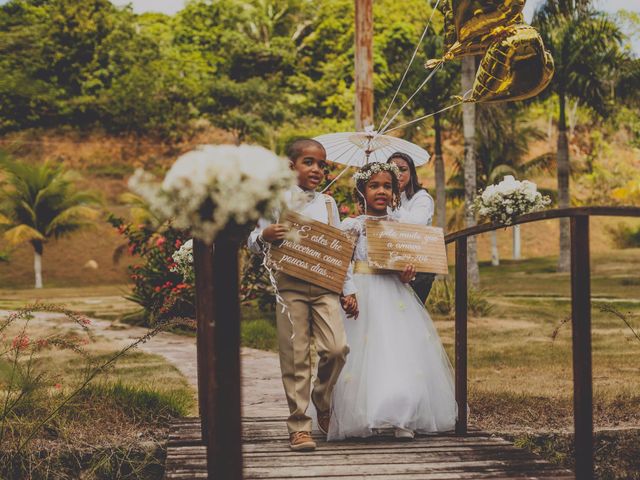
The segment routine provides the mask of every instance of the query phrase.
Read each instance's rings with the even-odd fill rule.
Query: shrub
[[[180,274],[171,270],[174,266],[173,254],[188,240],[186,233],[173,228],[169,225],[164,225],[157,229],[148,224],[133,225],[125,223],[123,219],[110,215],[108,220],[127,240],[128,254],[140,256],[142,263],[129,267],[130,277],[134,284],[132,293],[126,298],[140,305],[144,310],[144,325],[154,325],[160,320],[170,318],[195,318],[195,294],[193,282],[184,280]]]
[[[455,288],[454,283],[447,278],[443,280],[438,280],[433,283],[432,289],[427,300],[427,308],[432,313],[449,316],[453,316],[455,312]],[[470,289],[468,293],[468,309],[474,315],[480,317],[488,316],[492,312],[494,307],[487,299],[487,293],[483,290]]]
[[[640,247],[640,227],[634,228],[624,223],[619,223],[616,227],[612,227],[607,230],[612,237],[616,246],[619,248],[636,248]]]
[[[272,324],[265,320],[252,320],[254,321],[243,322],[241,325],[241,342],[243,346],[263,350],[277,350],[277,330]]]

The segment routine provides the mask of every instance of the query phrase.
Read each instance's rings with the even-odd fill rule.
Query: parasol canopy
[[[364,132],[346,132],[327,134],[313,138],[323,145],[327,153],[327,160],[345,165],[359,167],[371,162],[386,162],[393,153],[399,152],[407,154],[413,159],[416,166],[425,165],[431,157],[427,151],[415,144],[397,137],[379,134],[371,127],[367,127]]]

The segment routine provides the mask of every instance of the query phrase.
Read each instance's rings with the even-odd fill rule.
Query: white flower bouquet
[[[160,218],[171,219],[173,226],[179,229],[190,230],[193,236],[208,242],[213,241],[220,232],[226,229],[235,231],[249,228],[261,217],[271,217],[274,210],[283,207],[283,193],[295,184],[295,177],[287,161],[259,146],[219,146],[205,145],[178,158],[165,177],[163,183],[159,185],[151,174],[138,169],[129,182],[130,188],[145,199]]]
[[[194,284],[195,279],[193,265],[194,260],[193,257],[193,240],[191,239],[186,242],[176,251],[172,254],[172,258],[175,264],[169,269],[172,271],[181,275],[186,283]]]
[[[494,223],[505,225],[510,225],[516,217],[543,209],[551,203],[551,199],[537,191],[537,185],[529,181],[519,181],[509,174],[500,184],[488,186],[475,200],[472,209],[482,218],[489,219]]]

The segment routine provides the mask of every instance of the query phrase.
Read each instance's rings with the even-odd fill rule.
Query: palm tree
[[[440,71],[433,77],[427,87],[423,89],[416,100],[416,104],[421,106],[426,113],[437,112],[452,104],[454,95],[458,93],[460,88],[456,65],[450,62],[444,64]],[[436,191],[436,217],[438,228],[446,228],[446,179],[442,146],[442,140],[444,113],[439,113],[433,116],[434,134],[434,160]],[[444,42],[443,35],[431,31],[426,36],[423,50],[426,58],[441,58],[444,51]]]
[[[536,11],[533,24],[540,30],[547,47],[553,55],[556,69],[554,78],[548,91],[557,94],[559,102],[558,132],[557,149],[558,203],[560,208],[570,207],[569,180],[571,172],[567,131],[567,104],[569,99],[576,99],[599,115],[604,116],[608,113],[610,90],[609,81],[615,69],[622,34],[618,27],[606,14],[592,10],[590,0],[548,0]],[[560,254],[558,262],[558,271],[565,272],[570,269],[570,236],[568,219],[562,219],[560,225]]]
[[[75,189],[72,175],[60,166],[48,162],[37,166],[0,158],[0,170],[4,171],[6,177],[0,183],[0,216],[3,220],[0,224],[4,239],[12,245],[30,242],[34,250],[35,288],[42,288],[42,256],[45,243],[52,238],[56,239],[67,236],[79,230],[92,225],[99,215],[99,211],[93,207],[99,203],[93,194]]]
[[[549,170],[554,159],[553,154],[547,153],[525,161],[523,160],[529,150],[529,145],[532,140],[539,140],[544,138],[544,133],[535,127],[527,123],[527,111],[519,104],[509,104],[505,105],[481,105],[477,107],[478,123],[476,148],[477,158],[477,184],[479,189],[484,189],[489,185],[498,183],[507,175],[522,177],[544,170]],[[458,158],[454,174],[449,181],[449,196],[460,203],[465,196],[465,189],[464,166],[462,160]],[[492,265],[499,265],[499,260],[496,232],[492,232]],[[462,223],[463,210],[459,210],[452,222]],[[514,235],[519,234],[514,227]],[[514,236],[514,244],[518,240]]]

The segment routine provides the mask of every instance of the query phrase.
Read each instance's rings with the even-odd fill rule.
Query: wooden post
[[[355,98],[355,121],[356,131],[363,131],[365,126],[369,125],[373,125],[373,77],[373,0],[355,0]]]
[[[213,256],[209,255],[212,247],[196,240],[194,247],[194,262],[196,266],[196,290],[198,310],[198,360],[199,388],[204,387],[204,391],[199,392],[200,409],[203,420],[203,440],[207,446],[208,478],[235,480],[242,480],[241,390],[240,353],[240,324],[238,242],[224,236],[216,241]]]
[[[466,434],[468,425],[467,412],[467,336],[468,295],[467,258],[467,237],[460,237],[456,242],[455,306],[455,380],[456,400],[458,408],[458,418],[456,424],[456,434]]]
[[[215,380],[211,374],[214,370],[215,362],[213,341],[214,337],[213,322],[211,317],[213,310],[213,250],[211,245],[194,238],[193,250],[196,294],[195,298],[196,304],[197,338],[196,346],[197,350],[197,373],[199,410],[201,421],[202,441],[206,445],[208,438],[209,425],[208,406],[215,398]]]
[[[583,480],[594,478],[593,449],[593,410],[592,371],[591,319],[589,218],[586,214],[571,217],[570,225],[571,237],[571,275],[572,297],[572,334],[573,356],[574,396],[574,413],[576,478]]]

